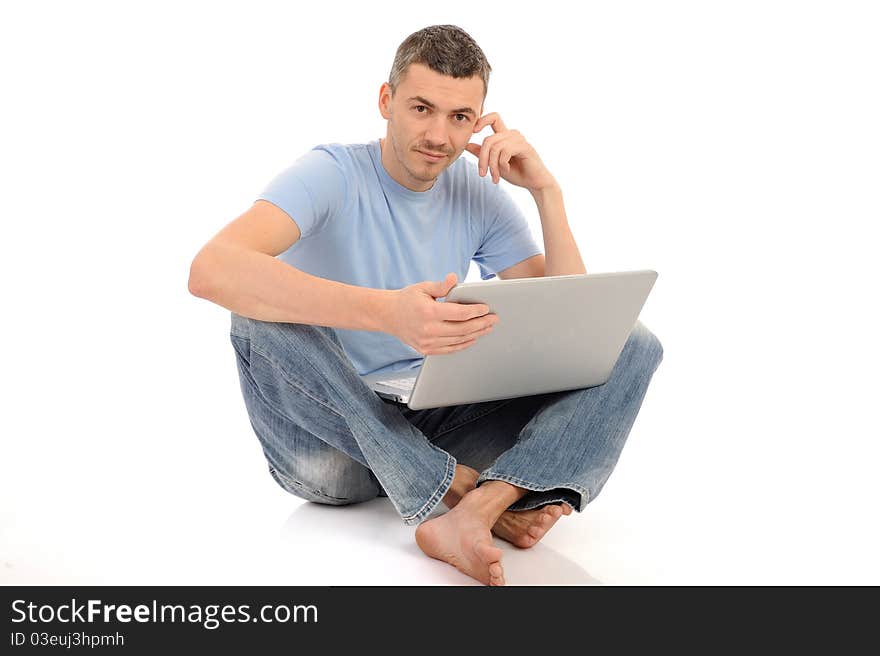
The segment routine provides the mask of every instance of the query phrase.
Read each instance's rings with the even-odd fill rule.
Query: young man
[[[592,388],[417,411],[377,396],[359,377],[366,373],[402,371],[419,365],[424,355],[452,353],[471,346],[499,320],[483,305],[439,302],[476,261],[485,280],[497,274],[501,279],[586,273],[567,221],[559,185],[521,133],[508,129],[497,113],[482,114],[491,67],[477,44],[460,27],[431,26],[409,36],[398,48],[389,80],[380,87],[379,110],[388,123],[385,137],[366,144],[316,146],[273,180],[250,209],[219,232],[193,259],[189,291],[231,310],[231,333],[246,407],[273,477],[283,489],[313,502],[343,505],[386,495],[408,525],[418,524],[414,537],[425,554],[447,562],[484,584],[504,585],[501,550],[492,543],[493,534],[523,549],[535,545],[561,515],[581,510],[597,496],[614,467],[662,354],[661,342],[638,321],[607,384]],[[540,213],[546,256],[534,242],[523,214],[498,183],[500,179],[529,190]],[[494,132],[478,146],[469,139],[488,126]],[[441,500],[451,510],[427,520]],[[465,150],[477,159],[459,158]]]

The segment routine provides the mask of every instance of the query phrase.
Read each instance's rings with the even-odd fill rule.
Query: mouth
[[[436,155],[424,152],[425,151],[418,151],[427,160],[431,162],[437,162],[445,159],[446,155],[442,154]]]

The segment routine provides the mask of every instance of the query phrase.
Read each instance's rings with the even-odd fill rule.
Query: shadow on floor
[[[280,530],[280,537],[283,543],[319,568],[321,559],[328,561],[328,584],[377,585],[481,585],[446,563],[428,557],[421,552],[414,540],[415,527],[405,525],[388,499],[381,497],[368,502],[346,506],[334,506],[303,502],[290,514]],[[552,535],[552,528],[547,537],[530,549],[521,549],[496,537],[493,542],[504,551],[502,559],[507,585],[588,585],[601,583],[580,566],[545,543]],[[573,515],[558,521],[578,519]],[[438,516],[443,511],[436,511],[431,517]]]

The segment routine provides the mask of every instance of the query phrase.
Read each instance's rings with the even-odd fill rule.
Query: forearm
[[[222,244],[212,244],[201,251],[193,262],[190,277],[190,292],[211,301],[240,315],[263,321],[298,323],[356,330],[384,331],[386,301],[393,291],[354,286],[311,275],[267,254]]]
[[[564,207],[561,188],[556,186],[545,190],[532,192],[533,197],[538,207],[541,220],[545,254],[545,276],[566,275],[586,273],[587,272],[568,222]]]

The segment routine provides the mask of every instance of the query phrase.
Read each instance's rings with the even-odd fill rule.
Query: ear
[[[380,112],[383,118],[387,120],[391,118],[391,91],[390,86],[387,82],[382,84],[378,103]]]

